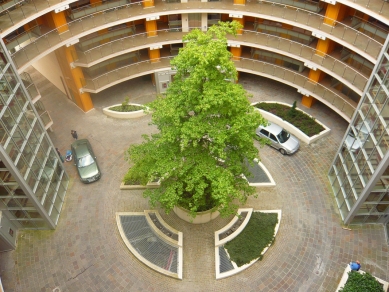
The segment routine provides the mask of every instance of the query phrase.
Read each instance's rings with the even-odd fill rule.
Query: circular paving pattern
[[[283,156],[274,149],[267,147],[260,149],[260,158],[275,180],[277,186],[268,188],[257,188],[258,198],[251,197],[244,206],[260,210],[282,209],[282,222],[275,243],[268,251],[264,259],[236,276],[215,281],[214,258],[214,232],[229,223],[231,218],[219,218],[207,224],[194,225],[180,220],[172,211],[168,216],[160,211],[163,218],[170,226],[183,232],[184,254],[183,280],[172,279],[151,270],[132,255],[122,241],[116,226],[115,212],[139,212],[150,208],[139,190],[118,190],[121,180],[128,167],[124,159],[124,152],[131,143],[140,143],[142,134],[157,130],[148,125],[151,117],[147,116],[134,120],[116,120],[105,117],[102,113],[102,108],[109,104],[120,103],[129,92],[134,102],[143,103],[137,96],[153,96],[154,88],[146,77],[130,81],[100,93],[93,97],[96,110],[84,114],[36,72],[31,72],[43,96],[42,100],[54,120],[54,132],[49,133],[56,147],[64,152],[72,141],[69,129],[76,129],[80,138],[88,138],[93,146],[103,174],[100,181],[87,185],[80,183],[73,165],[65,164],[71,180],[57,229],[53,231],[23,231],[19,233],[17,250],[0,254],[2,280],[6,291],[73,291],[77,292],[86,291],[314,291],[334,291],[342,275],[345,265],[352,260],[360,259],[363,269],[383,279],[389,279],[388,251],[382,226],[374,225],[354,228],[350,231],[341,228],[341,221],[330,189],[327,173],[347,125],[341,118],[319,103],[306,110],[333,130],[330,135],[311,145],[302,144],[300,150],[294,156]],[[297,100],[300,107],[301,96],[293,89],[263,78],[241,74],[241,84],[254,95],[251,101],[274,100],[290,103]]]

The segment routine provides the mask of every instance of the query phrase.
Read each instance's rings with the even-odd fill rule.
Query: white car
[[[268,126],[259,126],[256,131],[257,136],[268,139],[272,143],[269,145],[279,150],[281,154],[285,155],[286,154],[293,154],[298,150],[300,145],[299,140],[277,124],[271,123],[269,122]]]

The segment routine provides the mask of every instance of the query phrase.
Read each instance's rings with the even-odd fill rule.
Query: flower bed
[[[255,103],[251,104],[258,110],[259,110],[263,117],[269,121],[274,123],[282,127],[289,132],[295,136],[303,142],[309,144],[329,134],[330,133],[330,129],[320,122],[309,115],[305,113],[301,110],[297,108],[295,110],[294,117],[293,119],[289,117],[287,121],[284,117],[288,115],[287,112],[291,110],[292,106],[288,104],[277,102],[266,102]],[[315,134],[312,136],[309,136],[296,126],[300,123],[296,117],[301,117],[302,113],[307,120],[307,122],[302,123],[304,124],[313,122],[321,127],[317,127]],[[279,112],[283,112],[282,117],[278,116]],[[283,109],[279,111],[275,109]],[[273,113],[277,111],[277,115]],[[309,131],[311,135],[314,133]],[[318,131],[319,129],[323,129],[319,132]],[[266,108],[267,110],[261,109]]]
[[[147,107],[143,106],[144,105],[131,103],[124,106],[121,104],[117,104],[107,107],[103,109],[103,113],[108,116],[113,118],[122,119],[129,119],[141,117],[145,115],[146,115],[145,110],[147,110]],[[127,109],[129,111],[124,111]]]
[[[388,291],[389,287],[389,283],[383,280],[373,276],[361,270],[357,272],[355,271],[351,272],[350,264],[348,264],[344,272],[340,282],[335,292],[351,292],[370,291],[379,292]]]

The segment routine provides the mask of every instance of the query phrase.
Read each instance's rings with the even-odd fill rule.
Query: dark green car
[[[80,177],[83,183],[90,183],[99,180],[101,176],[101,172],[97,163],[96,158],[92,149],[91,145],[87,139],[82,139],[74,141],[71,146],[72,155]]]

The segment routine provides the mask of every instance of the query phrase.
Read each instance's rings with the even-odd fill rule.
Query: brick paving
[[[149,209],[148,202],[142,196],[142,191],[119,191],[119,184],[128,167],[123,154],[130,144],[142,142],[141,134],[156,131],[148,125],[151,117],[147,116],[134,120],[114,120],[103,115],[102,108],[120,102],[129,94],[132,102],[142,103],[152,100],[156,94],[149,77],[142,77],[111,88],[93,96],[95,109],[86,114],[81,111],[37,72],[30,70],[43,97],[42,101],[50,112],[54,121],[53,132],[49,133],[55,145],[64,154],[72,141],[70,130],[76,129],[80,138],[87,138],[91,141],[103,173],[101,180],[89,185],[82,185],[72,164],[65,164],[71,180],[57,229],[53,231],[19,231],[17,250],[0,254],[0,267],[3,284],[7,292],[84,291],[273,291],[334,291],[348,262],[359,258],[363,269],[383,279],[389,280],[388,250],[382,226],[376,225],[352,227],[351,231],[342,229],[341,220],[330,190],[327,172],[348,124],[321,103],[317,103],[307,111],[332,129],[331,134],[311,145],[302,144],[300,150],[295,155],[285,157],[270,147],[260,149],[261,160],[271,173],[277,185],[271,188],[257,188],[258,198],[249,198],[244,207],[252,207],[256,209],[281,209],[283,213],[280,229],[274,245],[268,250],[263,259],[238,275],[221,280],[215,280],[214,254],[214,232],[229,222],[230,218],[219,218],[208,224],[192,225],[177,218],[174,213],[162,215],[169,224],[184,233],[184,261],[183,280],[176,280],[162,275],[148,268],[131,254],[122,241],[116,226],[115,212],[138,211]],[[295,89],[263,78],[242,74],[240,82],[253,96],[250,101],[274,100],[300,104],[301,98]]]

